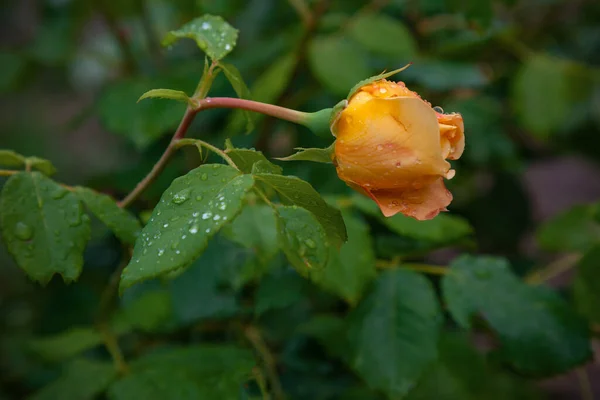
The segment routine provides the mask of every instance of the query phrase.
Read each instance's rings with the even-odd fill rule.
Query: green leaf
[[[342,246],[340,252],[336,249],[330,249],[329,261],[325,269],[310,271],[309,276],[317,285],[341,297],[353,306],[357,304],[365,288],[376,275],[374,250],[368,226],[362,220],[345,213],[344,218],[348,233],[348,241]]]
[[[346,336],[347,325],[345,320],[338,316],[323,314],[325,315],[315,315],[308,321],[300,326],[299,330],[300,332],[316,339],[323,347],[327,353],[333,357],[336,357],[346,362],[351,363],[349,348],[349,342],[345,340]]]
[[[146,332],[152,332],[159,331],[161,327],[165,326],[172,314],[172,308],[171,297],[168,291],[160,290],[155,290],[146,292],[118,311],[113,318],[112,323],[119,332],[127,332],[136,329]]]
[[[118,206],[117,204],[110,196],[96,192],[90,189],[82,187],[76,187],[75,192],[93,214],[109,228],[122,241],[133,245],[142,227],[139,220],[132,214],[126,210]]]
[[[153,89],[146,92],[139,97],[138,102],[144,99],[152,98],[156,98],[169,99],[179,101],[190,105],[194,105],[192,101],[186,93],[182,91],[169,89]]]
[[[169,32],[163,40],[162,44],[167,47],[182,38],[189,38],[194,40],[200,49],[206,53],[212,60],[219,60],[223,58],[232,51],[236,44],[238,35],[238,30],[234,28],[219,16],[205,15],[189,22],[177,30]]]
[[[332,155],[333,157],[335,143],[332,143],[332,145],[326,148],[297,148],[298,152],[289,156],[281,158],[277,158],[278,160],[289,161],[309,161],[332,164]]]
[[[252,100],[265,103],[273,103],[281,96],[287,87],[292,77],[293,72],[297,63],[296,54],[290,53],[274,61],[253,83],[250,90],[252,96]],[[235,134],[242,130],[245,122],[247,123],[246,112],[242,110],[235,110],[232,117],[225,131]],[[257,125],[265,116],[262,114],[255,114],[254,118],[254,125]]]
[[[54,165],[53,165],[51,161],[33,156],[34,157],[26,157],[25,163],[31,167],[29,168],[35,169],[41,172],[47,176],[51,176],[56,173],[56,169]]]
[[[346,229],[340,211],[327,204],[309,183],[293,176],[284,176],[260,173],[254,175],[257,180],[264,183],[272,188],[277,192],[282,203],[286,205],[295,205],[304,208],[313,213],[326,232],[329,243],[335,246],[340,247],[347,239]]]
[[[30,278],[46,285],[56,273],[60,274],[65,282],[75,281],[80,275],[83,264],[83,252],[90,237],[90,225],[88,216],[84,214],[82,205],[76,195],[70,192],[39,172],[22,172],[10,177],[3,188],[0,200],[0,227],[8,250],[14,258],[18,266],[26,272]]]
[[[149,222],[143,229],[136,242],[132,259],[123,272],[120,287],[121,291],[137,283],[189,266],[205,249],[209,239],[240,212],[247,192],[253,187],[254,181],[251,175],[242,175],[235,169],[229,166],[215,164],[213,165],[203,165],[176,179],[164,193]]]
[[[46,386],[29,398],[32,400],[53,400],[57,399],[66,400],[93,400],[105,390],[116,377],[117,373],[113,364],[109,362],[102,362],[83,359],[76,359],[68,365],[59,379]]]
[[[126,400],[137,398],[150,400],[177,399],[187,400],[202,399],[238,399],[241,387],[251,376],[251,371],[255,363],[251,351],[230,346],[196,346],[168,349],[147,355],[131,363],[131,372],[109,388],[108,397],[113,400]]]
[[[381,14],[364,13],[357,16],[352,22],[349,27],[349,33],[354,40],[365,48],[376,53],[391,57],[395,60],[400,59],[408,60],[414,56],[416,52],[416,44],[409,30],[397,19]]]
[[[256,163],[261,162],[264,169],[268,169],[270,174],[271,173],[280,175],[282,172],[282,168],[270,162],[263,154],[263,153],[255,150],[247,149],[239,149],[235,148],[226,150],[227,155],[231,158],[234,163],[242,172],[247,174],[252,173],[253,167]]]
[[[512,274],[506,261],[498,258],[463,256],[452,262],[449,274],[442,279],[443,294],[449,310],[456,322],[465,328],[470,328],[472,315],[478,312],[497,333],[501,346],[499,355],[521,373],[540,376],[554,374],[566,371],[588,360],[591,355],[589,336],[585,322],[570,309],[567,305],[556,293],[545,287],[532,287],[525,284]]]
[[[272,208],[263,204],[255,204],[246,206],[233,222],[223,228],[223,233],[227,238],[249,249],[253,249],[264,262],[273,257],[279,250],[275,214]]]
[[[408,64],[403,67],[398,69],[376,75],[360,81],[352,87],[347,96],[348,101],[361,87],[380,80],[385,79],[396,74],[401,72],[407,69],[411,64]],[[347,105],[347,102],[341,101],[335,108],[342,108],[335,114],[339,114]]]
[[[585,205],[579,205],[561,213],[538,228],[537,237],[538,242],[543,249],[550,251],[579,252],[585,252],[596,244],[600,243],[600,222],[595,219],[596,213],[600,212],[600,203]]]
[[[329,256],[329,245],[326,234],[323,227],[311,212],[303,208],[292,206],[290,207],[279,207],[277,215],[278,234],[280,245],[288,260],[301,274],[306,275],[309,270],[324,268],[327,263]]]
[[[539,396],[523,382],[492,367],[483,356],[470,344],[466,335],[448,334],[442,335],[438,346],[439,356],[435,363],[429,367],[416,386],[407,396],[406,400],[427,400],[431,399],[442,400],[477,400],[481,399],[498,400],[516,399],[527,400],[537,399]]]
[[[284,270],[277,273],[269,274],[261,280],[255,295],[255,314],[259,316],[270,310],[286,308],[302,300],[306,294],[305,291],[305,282],[297,273],[292,270]]]
[[[239,71],[234,65],[226,63],[218,63],[239,98],[244,99],[251,99],[250,92]],[[249,132],[254,129],[254,114],[249,111],[245,110],[240,110],[245,116],[247,121],[246,126],[246,131]]]
[[[452,243],[473,233],[472,229],[468,222],[464,219],[455,215],[443,214],[438,215],[434,219],[425,221],[419,221],[401,214],[397,214],[391,217],[384,217],[381,213],[376,204],[365,196],[358,195],[354,195],[351,200],[355,206],[362,211],[377,218],[391,230],[400,235],[416,239],[425,240],[439,244]]]
[[[391,398],[399,398],[407,394],[437,355],[437,343],[442,321],[442,314],[432,286],[424,276],[410,271],[398,270],[387,270],[380,275],[371,291],[367,296],[349,316],[349,338],[352,349],[352,366],[361,377],[373,388],[383,391]]]
[[[175,316],[178,322],[188,325],[204,319],[212,319],[230,317],[238,312],[240,308],[235,293],[226,286],[228,276],[233,268],[239,267],[247,253],[242,251],[233,244],[218,236],[211,240],[203,254],[188,268],[180,275],[168,283],[173,301],[173,308]]]
[[[82,327],[80,328],[73,328],[55,335],[39,339],[35,339],[30,342],[28,347],[42,358],[49,361],[58,361],[70,358],[84,351],[95,347],[101,344],[103,339],[100,333],[92,328]]]
[[[308,60],[313,73],[322,85],[337,95],[346,95],[349,89],[366,76],[370,75],[371,70],[367,62],[368,57],[361,49],[342,37],[337,35],[326,37],[321,36],[313,39],[309,45],[308,52]]]
[[[25,161],[27,159],[23,156],[11,150],[3,150],[3,148],[0,152],[0,166],[14,168],[21,168],[25,166]]]
[[[514,78],[512,100],[513,106],[524,127],[540,138],[547,138],[553,133],[560,129],[568,116],[571,106],[569,95],[569,84],[567,75],[562,64],[558,61],[542,55],[537,55],[526,60]]]
[[[156,85],[141,78],[136,78],[121,81],[107,87],[101,95],[98,104],[98,114],[102,123],[108,131],[125,137],[135,144],[139,149],[143,149],[167,132],[176,128],[184,113],[186,107],[177,102],[164,102],[153,99],[139,103],[137,101],[140,93],[147,92],[149,85]]]
[[[578,263],[576,269],[576,275],[573,282],[574,299],[578,310],[591,321],[596,324],[600,324],[600,296],[600,243],[589,250]]]

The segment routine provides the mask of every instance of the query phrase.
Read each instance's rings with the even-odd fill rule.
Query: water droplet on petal
[[[439,106],[435,106],[434,108],[433,106],[433,110],[438,113],[443,114],[444,112],[443,108]]]
[[[28,225],[23,222],[18,222],[16,223],[14,233],[17,238],[24,241],[27,240],[31,239],[33,235],[33,229]]]
[[[383,146],[381,145],[377,145],[376,149],[379,151],[383,150]]]

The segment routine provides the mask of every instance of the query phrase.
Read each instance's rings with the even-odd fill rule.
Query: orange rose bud
[[[367,195],[375,200],[386,217],[392,216],[399,212],[419,220],[433,219],[451,203],[452,195],[445,187],[443,179],[451,179],[455,173],[446,159],[456,160],[460,157],[464,148],[464,128],[462,116],[456,113],[450,114],[439,113],[402,83],[380,80],[361,87],[350,99],[348,104],[331,128],[337,138],[335,145],[335,163],[338,176],[352,188]]]

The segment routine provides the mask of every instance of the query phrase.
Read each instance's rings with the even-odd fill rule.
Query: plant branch
[[[101,334],[106,348],[113,360],[115,367],[120,374],[123,375],[127,374],[129,371],[129,367],[126,362],[124,357],[118,344],[117,337],[112,331],[106,323],[103,323],[97,326]]]
[[[568,254],[557,259],[546,266],[531,273],[524,278],[524,282],[531,284],[540,284],[556,277],[567,271],[575,266],[581,257],[579,254]]]
[[[196,101],[197,111],[213,108],[224,108],[241,109],[260,113],[295,123],[302,124],[310,114],[275,105],[249,100],[236,98],[222,97],[214,97],[212,98],[207,98]]]
[[[306,26],[310,26],[312,22],[313,17],[310,9],[305,1],[306,0],[288,0],[288,2],[296,11],[302,20],[303,24]]]
[[[143,192],[149,186],[154,182],[166,166],[169,160],[175,151],[175,145],[179,139],[184,137],[195,116],[196,112],[194,109],[188,108],[185,113],[170,143],[161,157],[151,170],[124,199],[119,202],[119,206],[123,208],[127,207],[133,203]]]
[[[244,330],[245,336],[259,354],[264,363],[267,375],[273,394],[274,400],[281,400],[286,399],[278,377],[276,369],[276,361],[265,342],[258,328],[251,326],[247,326]]]
[[[400,268],[433,275],[446,275],[449,271],[448,267],[425,264],[411,263],[402,263],[398,261],[394,260],[390,261],[382,260],[376,260],[376,267],[381,268]]]
[[[5,177],[14,175],[19,173],[23,171],[15,170],[0,170],[0,176],[4,176]]]

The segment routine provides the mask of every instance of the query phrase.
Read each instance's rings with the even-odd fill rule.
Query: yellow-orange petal
[[[436,113],[440,130],[440,138],[442,147],[442,151],[444,158],[454,160],[459,159],[463,152],[465,147],[464,126],[462,115],[457,113],[446,114]]]
[[[412,217],[418,220],[428,220],[433,218],[438,215],[441,211],[447,211],[446,207],[452,202],[452,195],[446,188],[443,182],[443,178],[440,177],[420,188],[412,188],[404,190],[400,189],[392,189],[372,190],[362,187],[361,191],[373,199],[378,205],[384,216],[389,217],[399,213]]]

